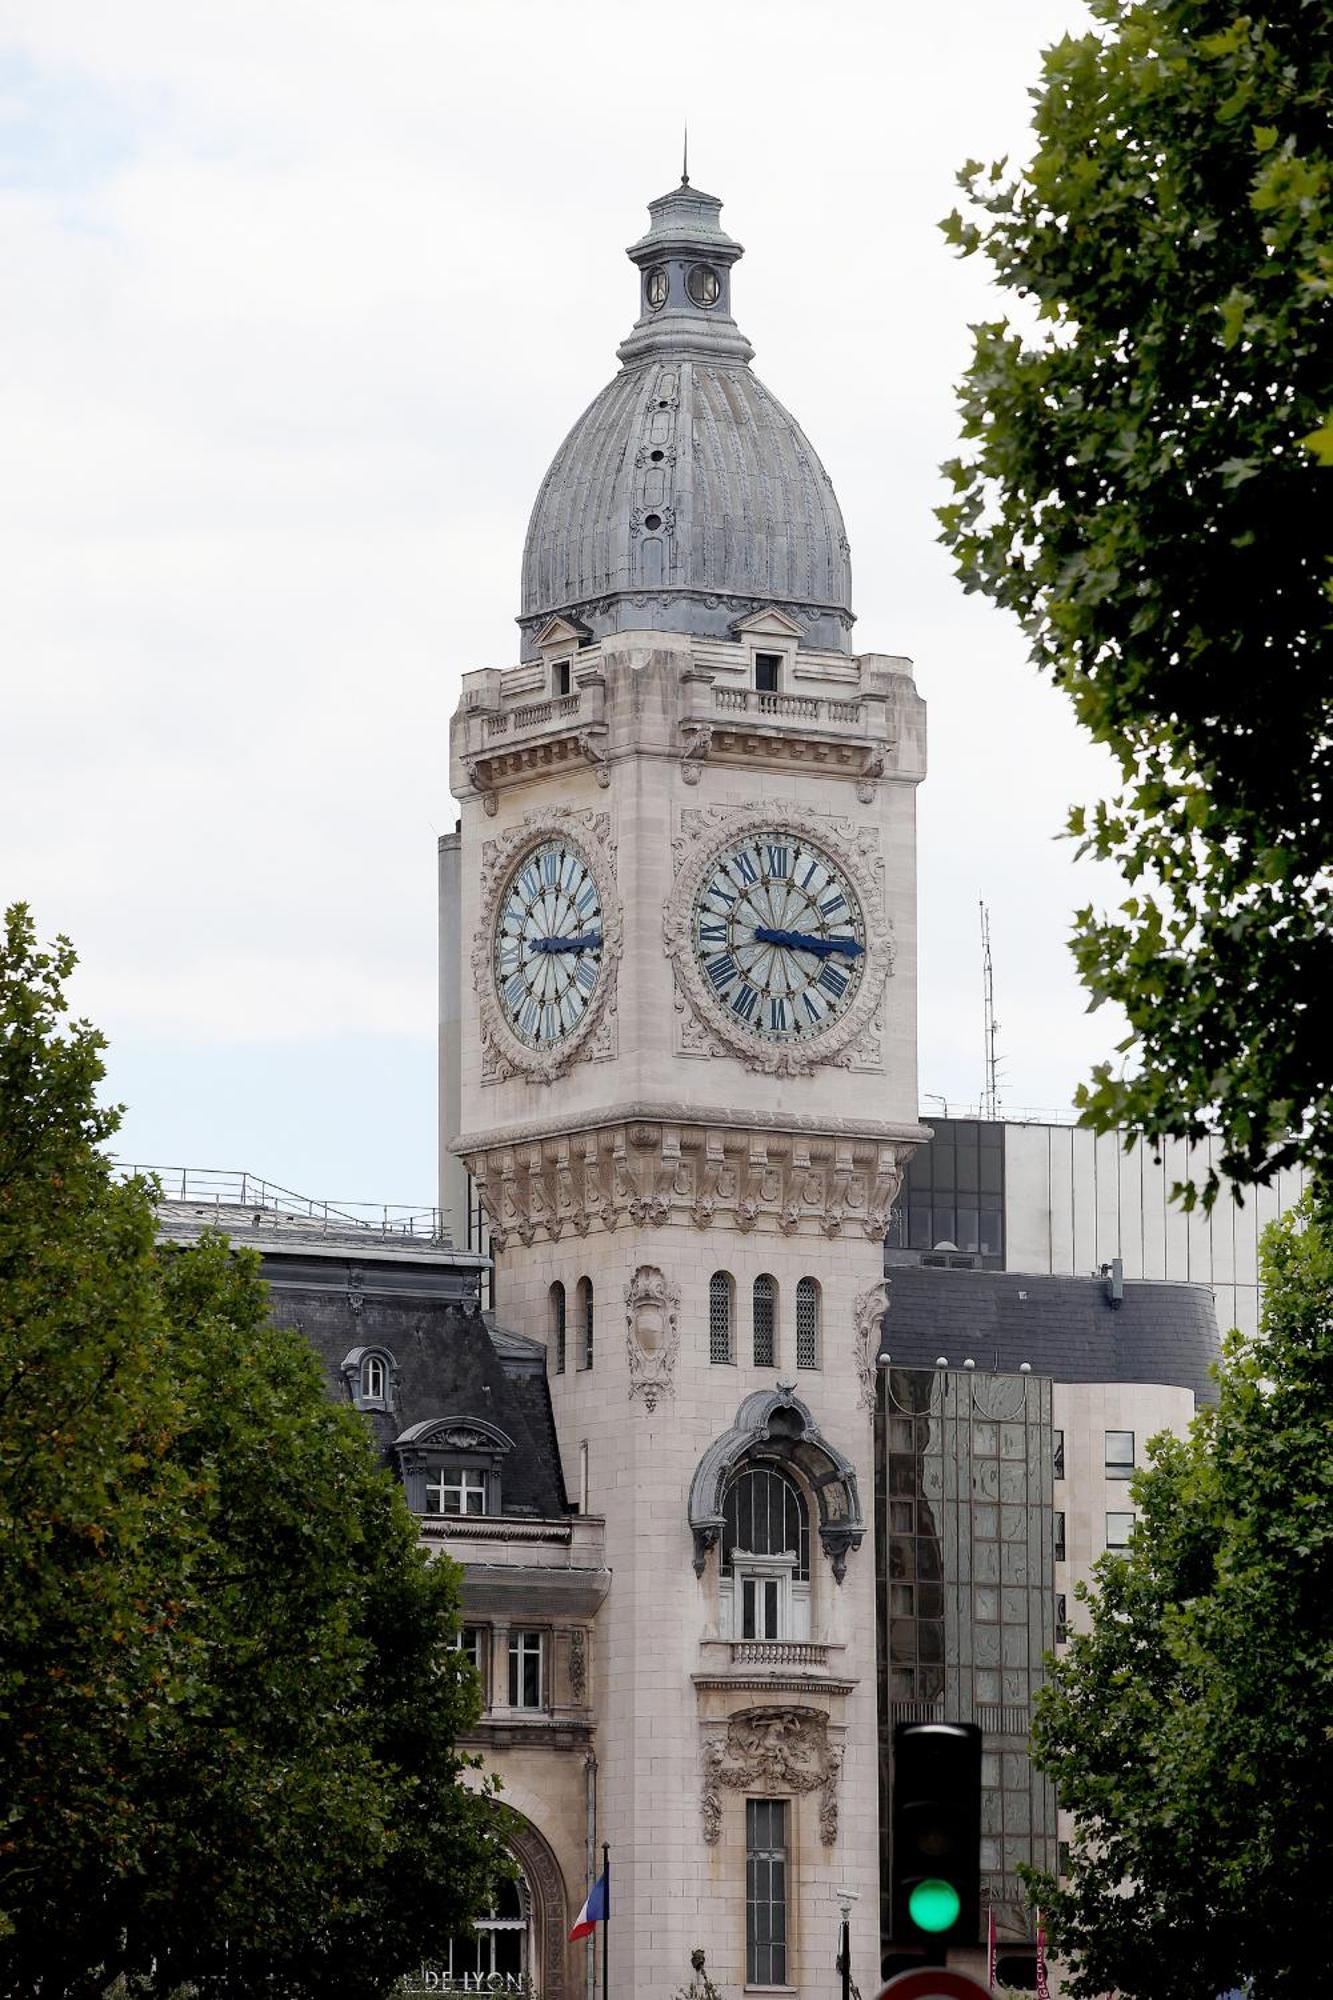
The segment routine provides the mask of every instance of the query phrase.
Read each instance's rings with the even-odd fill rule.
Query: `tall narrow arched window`
[[[449,1939],[443,1968],[453,1990],[485,1991],[489,1985],[512,1991],[525,1982],[531,1961],[530,1938],[532,1902],[526,1880],[521,1877],[500,1882],[491,1910],[478,1917],[472,1930]]]
[[[821,1365],[821,1307],[820,1286],[816,1279],[806,1276],[798,1282],[796,1297],[796,1364],[799,1369],[818,1369]]]
[[[580,1366],[585,1370],[591,1370],[594,1363],[594,1296],[592,1282],[587,1276],[579,1280],[578,1292],[580,1316]]]
[[[362,1361],[361,1376],[362,1395],[365,1400],[382,1402],[386,1399],[387,1387],[387,1370],[383,1356],[373,1353],[366,1355]]]
[[[810,1623],[810,1532],[807,1502],[793,1479],[780,1466],[752,1461],[739,1467],[728,1483],[723,1498],[723,1525],[719,1570],[720,1605],[734,1640],[771,1640],[809,1637]]]
[[[553,1373],[561,1374],[565,1373],[567,1360],[566,1347],[567,1330],[566,1319],[566,1297],[564,1283],[557,1281],[551,1285],[549,1293],[550,1317],[550,1338]]]
[[[720,1271],[714,1273],[710,1280],[709,1295],[709,1338],[710,1362],[714,1364],[731,1364],[735,1358],[734,1335],[734,1281],[729,1273]]]
[[[765,1368],[776,1366],[777,1283],[770,1274],[761,1274],[755,1278],[752,1291],[753,1357],[755,1366]]]

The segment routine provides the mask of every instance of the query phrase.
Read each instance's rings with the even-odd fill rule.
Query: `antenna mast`
[[[983,1119],[996,1120],[999,1108],[998,1083],[998,1063],[996,1041],[998,1024],[995,1017],[993,968],[988,907],[982,899],[979,904],[982,951],[984,1076],[981,1110]]]

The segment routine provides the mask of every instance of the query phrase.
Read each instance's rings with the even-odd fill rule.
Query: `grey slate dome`
[[[849,548],[836,496],[824,468],[797,423],[749,369],[753,351],[730,315],[730,274],[743,249],[719,227],[720,201],[682,181],[680,187],[650,204],[651,228],[627,253],[640,270],[641,316],[618,352],[623,368],[580,418],[556,454],[534,504],[524,551],[520,623],[525,659],[535,655],[537,636],[552,616],[563,616],[596,638],[620,630],[661,629],[729,639],[738,621],[773,604],[795,620],[804,646],[848,652],[852,622]]]

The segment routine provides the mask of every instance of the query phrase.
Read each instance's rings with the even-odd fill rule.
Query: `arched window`
[[[551,1285],[549,1294],[551,1329],[551,1347],[554,1373],[563,1374],[566,1369],[566,1297],[564,1283],[557,1281]]]
[[[363,1400],[381,1402],[386,1401],[387,1389],[387,1369],[383,1356],[377,1353],[370,1353],[363,1358],[361,1370],[361,1386]]]
[[[581,1368],[591,1370],[594,1363],[594,1296],[592,1281],[586,1276],[579,1281],[578,1290],[581,1326]]]
[[[477,1919],[473,1932],[450,1938],[444,1966],[453,1990],[464,1990],[464,1980],[471,1991],[485,1991],[489,1981],[495,1976],[497,1985],[506,1980],[523,1981],[531,1961],[530,1945],[531,1899],[525,1879],[502,1881],[491,1910]]]
[[[730,1273],[720,1271],[714,1273],[710,1281],[709,1296],[709,1336],[710,1362],[714,1364],[731,1364],[735,1359],[734,1336],[734,1284]]]
[[[743,1464],[731,1477],[725,1489],[719,1571],[719,1588],[723,1623],[734,1640],[770,1640],[808,1638],[810,1627],[810,1536],[808,1507],[795,1481],[780,1467],[760,1461]]]
[[[796,1297],[796,1362],[798,1369],[818,1369],[821,1365],[821,1299],[819,1282],[812,1277],[804,1277],[798,1283]]]
[[[755,1367],[770,1368],[776,1366],[777,1283],[771,1275],[761,1274],[754,1279],[752,1298],[753,1340],[753,1358]]]

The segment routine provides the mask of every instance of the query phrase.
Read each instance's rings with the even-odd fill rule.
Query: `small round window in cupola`
[[[654,512],[646,515],[644,519],[644,528],[649,532],[656,532],[662,528],[662,518],[658,513]]]

